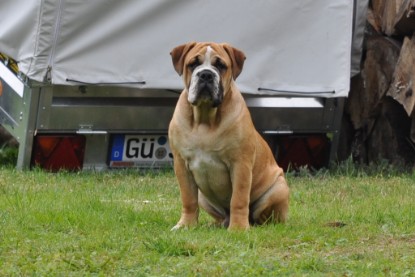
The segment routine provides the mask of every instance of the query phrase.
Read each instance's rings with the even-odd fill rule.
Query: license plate
[[[170,149],[167,135],[124,135],[118,134],[113,136],[109,165],[112,168],[124,168],[128,167],[151,168],[157,168],[171,166],[173,161],[173,158]]]

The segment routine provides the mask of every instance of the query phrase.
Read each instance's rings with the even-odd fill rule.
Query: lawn
[[[260,276],[292,275],[315,276],[375,276],[380,275],[403,276],[415,276],[415,173],[399,173],[388,170],[375,170],[368,174],[349,165],[338,171],[321,171],[313,175],[303,171],[299,175],[287,174],[291,191],[290,216],[286,225],[269,225],[251,228],[248,232],[230,232],[210,225],[211,219],[202,211],[199,226],[191,230],[170,231],[180,216],[179,192],[174,174],[170,171],[143,173],[135,171],[85,172],[77,173],[48,173],[36,170],[22,172],[9,168],[0,168],[0,276],[85,276]]]

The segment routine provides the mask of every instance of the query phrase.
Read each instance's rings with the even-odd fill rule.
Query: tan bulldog
[[[246,104],[234,81],[241,72],[245,58],[244,53],[228,44],[190,42],[176,47],[171,52],[174,68],[183,78],[185,87],[178,100],[169,128],[169,140],[174,159],[174,168],[179,184],[182,203],[181,218],[172,230],[195,225],[198,221],[199,206],[205,209],[216,221],[231,230],[238,229],[248,229],[251,224],[261,224],[272,221],[282,222],[286,220],[289,203],[289,189],[282,169],[278,166],[268,145],[255,129]]]

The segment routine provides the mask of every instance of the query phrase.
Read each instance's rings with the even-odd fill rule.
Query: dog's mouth
[[[189,101],[193,106],[208,105],[209,105],[213,108],[215,108],[219,106],[222,102],[223,98],[223,94],[221,89],[219,88],[216,90],[215,88],[214,90],[208,87],[205,87],[201,86],[199,90],[195,93],[197,94],[195,98]]]

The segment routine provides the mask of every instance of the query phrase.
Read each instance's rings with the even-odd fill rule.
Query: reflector
[[[61,135],[38,135],[34,138],[34,142],[31,166],[35,166],[55,172],[63,169],[71,171],[82,170],[85,148],[85,144],[86,140],[84,136],[80,135]]]

